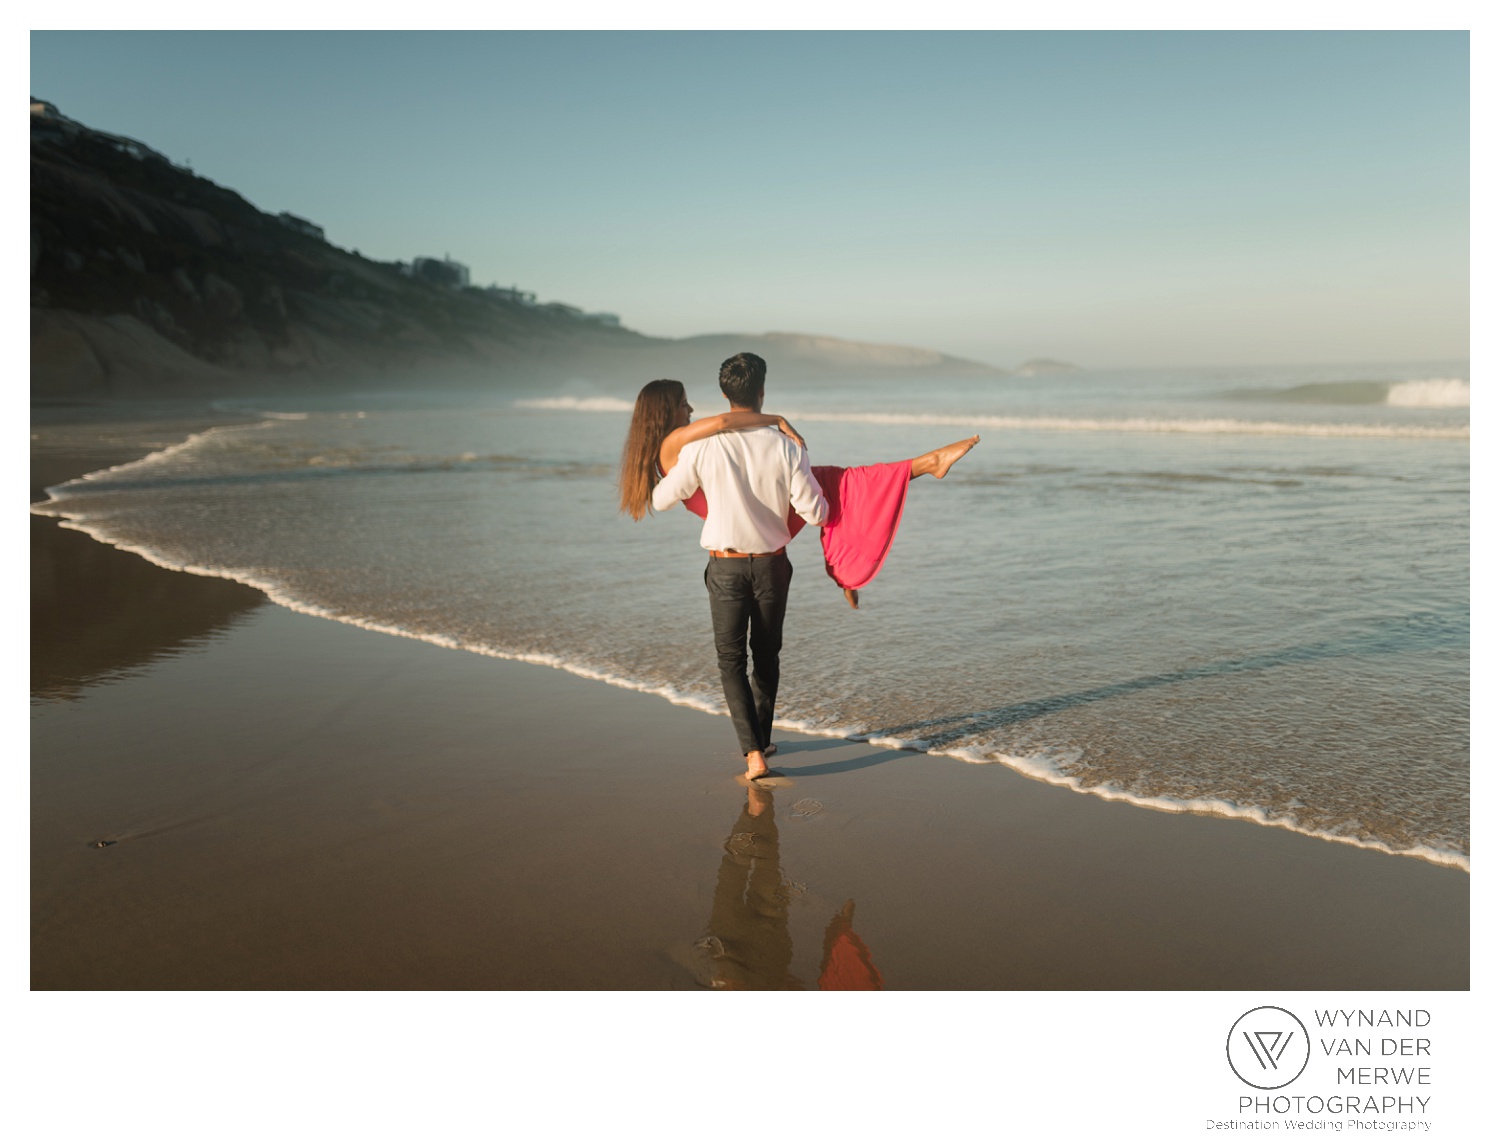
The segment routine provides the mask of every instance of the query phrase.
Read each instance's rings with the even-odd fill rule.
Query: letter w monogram
[[[1251,1032],[1243,1032],[1245,1038],[1262,1069],[1276,1069],[1278,1061],[1293,1036],[1289,1031],[1256,1031],[1252,1037]]]

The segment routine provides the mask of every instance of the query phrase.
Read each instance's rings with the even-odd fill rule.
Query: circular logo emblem
[[[1305,1027],[1295,1015],[1280,1007],[1262,1006],[1249,1011],[1236,1020],[1230,1031],[1226,1045],[1227,1058],[1232,1069],[1241,1080],[1255,1088],[1265,1090],[1279,1089],[1291,1083],[1303,1072],[1310,1056],[1310,1039]]]

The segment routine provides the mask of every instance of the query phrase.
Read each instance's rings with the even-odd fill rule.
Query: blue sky
[[[1468,356],[1468,37],[1461,33],[822,33],[58,32],[31,34],[31,93],[90,125],[136,137],[271,211],[292,210],[324,225],[332,242],[386,260],[446,252],[470,265],[478,283],[518,284],[547,298],[620,313],[627,325],[652,334],[794,331],[921,345],[1005,365],[1045,354],[1097,365],[1414,360]]]

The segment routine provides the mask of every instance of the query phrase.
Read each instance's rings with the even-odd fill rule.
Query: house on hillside
[[[446,255],[441,259],[422,256],[415,257],[408,272],[414,278],[456,289],[470,286],[470,272],[468,267],[451,259]]]
[[[619,327],[621,323],[620,318],[617,314],[606,312],[596,312],[592,313],[584,313],[581,319],[609,327]]]
[[[536,293],[527,291],[523,291],[516,287],[502,287],[494,285],[485,288],[485,292],[490,296],[496,299],[525,306],[534,306],[536,302]]]
[[[304,235],[320,240],[325,240],[325,232],[323,228],[306,219],[288,212],[281,212],[276,218],[285,226]]]

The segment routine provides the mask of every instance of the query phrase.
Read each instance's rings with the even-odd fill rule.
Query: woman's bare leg
[[[930,473],[937,479],[943,479],[951,467],[979,443],[980,437],[975,435],[927,453],[910,461],[910,480]],[[844,597],[852,609],[859,609],[859,593],[857,589],[843,588]]]
[[[928,473],[938,479],[944,478],[952,466],[979,442],[980,437],[976,435],[966,439],[958,441],[920,456],[911,461],[911,480]]]

